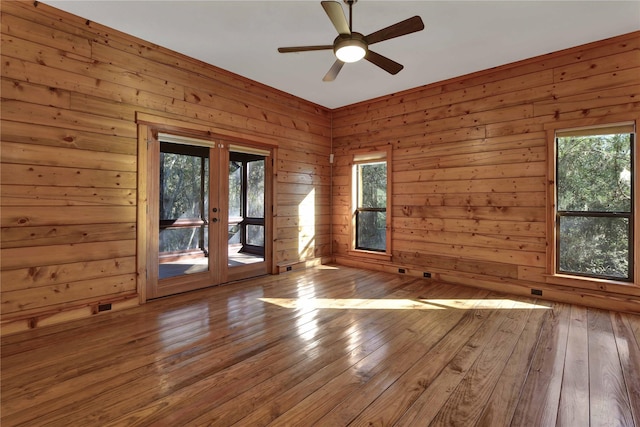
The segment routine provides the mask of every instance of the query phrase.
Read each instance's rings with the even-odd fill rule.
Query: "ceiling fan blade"
[[[374,52],[370,50],[368,50],[365,56],[365,59],[381,68],[391,74],[394,75],[401,71],[404,67],[400,64],[388,58]]]
[[[302,52],[307,51],[328,50],[333,49],[333,45],[318,45],[314,46],[309,46],[287,47],[282,47],[278,48],[278,52],[283,53]]]
[[[418,15],[387,27],[370,34],[365,37],[369,45],[394,38],[415,32],[420,31],[424,29],[424,24],[422,20]]]
[[[342,7],[340,3],[336,1],[322,1],[321,4],[329,18],[339,34],[343,34],[347,35],[351,34],[351,31]]]
[[[327,82],[334,81],[344,64],[345,63],[339,60],[336,60],[325,76],[323,77],[323,81]]]

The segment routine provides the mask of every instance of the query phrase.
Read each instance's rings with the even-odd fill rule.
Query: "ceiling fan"
[[[389,73],[394,75],[403,69],[403,65],[370,50],[369,46],[376,43],[423,30],[425,25],[418,15],[387,27],[365,36],[360,33],[352,31],[352,6],[358,0],[343,0],[349,7],[349,19],[348,23],[340,2],[334,1],[321,1],[322,6],[339,34],[331,45],[284,47],[278,48],[279,53],[285,53],[333,49],[337,59],[324,77],[322,81],[333,81],[343,67],[344,63],[357,62],[363,58],[376,65]]]

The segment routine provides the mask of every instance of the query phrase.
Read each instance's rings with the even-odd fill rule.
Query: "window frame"
[[[637,156],[638,150],[637,125],[640,121],[637,116],[621,115],[613,115],[609,117],[596,118],[588,120],[572,120],[554,123],[546,125],[548,152],[548,165],[547,180],[548,184],[547,199],[547,267],[544,276],[545,282],[552,284],[572,286],[588,289],[626,292],[629,286],[639,286],[640,271],[638,256],[640,251],[633,249],[638,246],[640,225],[638,196],[639,172]],[[561,271],[559,267],[559,220],[561,216],[583,216],[591,212],[577,213],[571,212],[567,215],[563,210],[558,216],[557,195],[557,134],[562,132],[594,129],[614,128],[622,126],[633,126],[631,145],[632,199],[629,243],[630,259],[631,263],[628,280],[624,279]],[[616,212],[605,213],[605,216],[620,217]],[[603,216],[599,214],[586,216],[590,217]]]
[[[392,178],[393,174],[392,167],[392,146],[383,146],[381,147],[376,147],[366,150],[355,150],[351,152],[350,167],[351,214],[350,223],[350,243],[348,253],[353,256],[364,257],[382,261],[390,261],[392,256],[391,223],[392,225]],[[357,169],[359,165],[370,163],[386,162],[386,206],[383,210],[386,212],[385,231],[385,251],[361,248],[356,246],[357,240],[357,216],[360,211],[382,211],[382,208],[359,208],[359,200],[357,176]]]

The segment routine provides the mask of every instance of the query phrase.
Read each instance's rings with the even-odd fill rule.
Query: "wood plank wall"
[[[392,262],[378,267],[397,272],[399,266],[418,276],[430,271],[435,279],[529,295],[531,287],[543,289],[547,297],[594,304],[605,286],[598,283],[587,283],[593,292],[586,294],[579,289],[546,286],[547,202],[547,129],[568,120],[583,119],[585,125],[600,120],[637,119],[640,115],[640,32],[615,38],[489,70],[334,110],[333,115],[333,143],[335,158],[333,177],[333,250],[338,262],[356,266],[369,266],[373,264],[349,256],[349,154],[351,150],[388,145],[393,146],[392,245]],[[639,283],[632,286],[615,287],[615,292],[635,296],[612,302],[610,308],[639,309]]]
[[[258,139],[267,138],[278,143],[276,198],[275,262],[282,265],[310,262],[330,255],[330,111],[313,104],[195,60],[37,2],[2,1],[1,6],[2,59],[1,242],[2,323],[4,333],[97,312],[98,303],[136,305],[136,241],[137,143],[136,112],[143,112],[226,130]],[[303,223],[297,207],[312,193],[316,216]]]

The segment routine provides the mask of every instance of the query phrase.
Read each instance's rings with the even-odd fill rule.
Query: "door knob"
[[[219,210],[217,208],[213,208],[212,212],[213,211],[215,213]]]
[[[218,219],[217,218],[213,218],[212,221],[214,223],[218,222]]]

